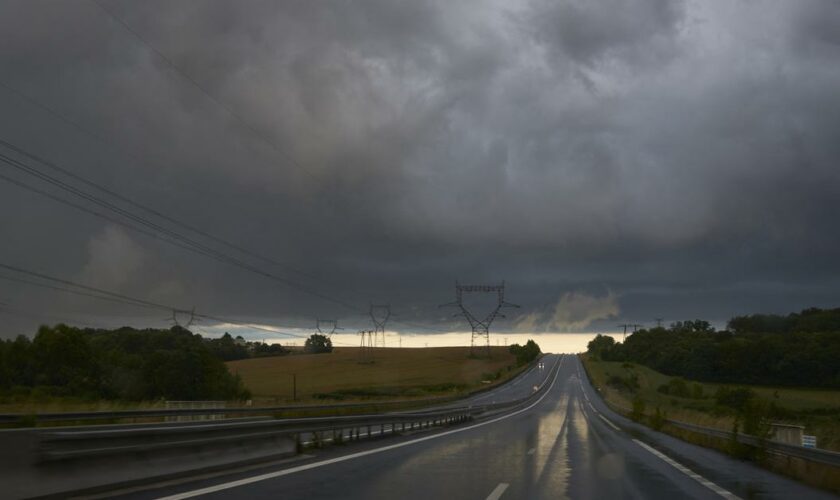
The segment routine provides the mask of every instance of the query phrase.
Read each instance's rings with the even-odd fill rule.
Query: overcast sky
[[[364,327],[368,303],[390,303],[403,331],[430,325],[444,329],[465,328],[438,304],[454,300],[454,283],[506,283],[506,300],[523,306],[498,323],[500,331],[613,331],[615,323],[702,318],[720,322],[736,314],[840,306],[840,4],[836,0],[688,1],[671,0],[391,1],[62,1],[7,1],[0,3],[0,139],[165,215],[275,261],[271,264],[139,210],[0,145],[1,153],[247,263],[275,279],[196,254],[12,184],[10,178],[90,208],[94,205],[2,162],[0,170],[0,262],[174,307],[282,326],[308,328],[319,318],[336,318],[349,328]],[[65,317],[92,324],[166,324],[167,312],[124,306],[0,279],[0,336],[33,332],[36,324]]]

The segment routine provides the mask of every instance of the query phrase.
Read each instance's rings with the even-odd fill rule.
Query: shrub
[[[667,415],[663,412],[657,407],[654,414],[649,418],[650,425],[653,429],[658,431],[662,429],[667,419]]]
[[[607,382],[607,385],[611,386],[621,391],[635,392],[639,388],[638,375],[632,373],[629,375],[624,377],[617,375],[609,375]]]
[[[739,411],[743,411],[749,402],[755,398],[755,394],[751,389],[744,387],[740,387],[732,388],[723,386],[718,388],[715,394],[715,400],[718,405],[728,407]]]
[[[645,401],[641,397],[637,396],[633,399],[632,404],[631,419],[637,422],[639,422],[643,419],[645,410]]]

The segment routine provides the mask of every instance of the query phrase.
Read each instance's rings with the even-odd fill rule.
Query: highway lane
[[[453,408],[474,405],[482,405],[510,401],[523,398],[532,393],[535,386],[540,386],[549,374],[552,362],[546,362],[557,357],[547,356],[508,382],[484,392],[462,399],[448,403],[425,408],[421,411],[436,409]],[[395,413],[409,413],[416,412],[416,410],[409,410]]]
[[[343,498],[591,498],[829,498],[833,497],[712,451],[673,440],[650,430],[650,437],[604,407],[587,382],[581,379],[580,364],[575,356],[564,356],[549,391],[530,407],[477,423],[347,446],[332,447],[290,463],[135,492],[126,498],[192,497],[225,498],[303,498],[310,499]],[[544,361],[551,367],[560,357],[552,356]]]

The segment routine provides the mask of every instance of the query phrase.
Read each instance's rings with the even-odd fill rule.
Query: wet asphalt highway
[[[332,446],[279,463],[194,480],[147,486],[125,493],[124,498],[279,498],[315,500],[337,498],[464,499],[575,498],[792,498],[803,499],[835,497],[707,449],[694,446],[634,424],[608,410],[585,378],[579,359],[570,355],[544,357],[545,369],[534,368],[504,386],[468,399],[473,405],[525,396],[540,382],[551,384],[544,396],[525,408],[473,423],[340,446]]]

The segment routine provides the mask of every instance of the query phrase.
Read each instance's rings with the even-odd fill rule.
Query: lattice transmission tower
[[[374,359],[373,358],[374,330],[359,330],[360,340],[359,363],[373,363]]]
[[[325,319],[316,319],[316,329],[318,333],[327,337],[331,339],[331,335],[337,330],[341,330],[339,329],[337,320]],[[323,325],[325,329],[321,329]],[[324,330],[329,327],[329,330]]]
[[[388,304],[381,305],[371,304],[369,311],[370,316],[374,325],[374,347],[386,347],[385,336],[385,331],[386,323],[390,316],[390,305]]]
[[[485,347],[486,354],[489,358],[490,352],[489,329],[493,321],[498,317],[506,317],[499,311],[504,307],[511,307],[518,308],[520,306],[504,301],[504,293],[505,285],[503,281],[500,285],[462,285],[456,281],[455,287],[456,301],[442,305],[439,307],[456,306],[462,311],[455,316],[463,315],[470,324],[472,330],[470,355],[475,355],[476,345],[476,337]],[[465,293],[495,293],[497,296],[497,302],[496,307],[483,318],[478,318],[465,307],[463,303],[463,297]]]
[[[185,329],[189,329],[190,326],[197,321],[195,314],[195,307],[193,307],[191,311],[183,310],[173,309],[171,318],[169,318],[172,322],[174,326],[178,326]],[[189,319],[187,320],[186,324],[181,324],[181,321],[179,319],[179,315],[189,315]]]

